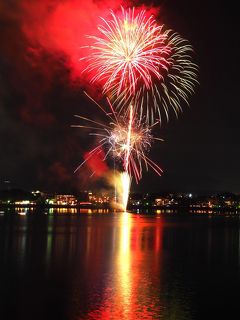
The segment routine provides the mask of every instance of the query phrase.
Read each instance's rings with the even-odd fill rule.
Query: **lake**
[[[84,210],[79,213],[75,209],[53,210],[38,212],[20,209],[16,212],[0,212],[0,271],[1,278],[0,319],[35,320],[62,319],[66,320],[93,319],[155,319],[172,320],[217,319],[221,316],[233,320],[239,311],[240,241],[239,216],[235,214],[218,215],[210,214],[178,214],[110,213],[107,209],[99,212]]]

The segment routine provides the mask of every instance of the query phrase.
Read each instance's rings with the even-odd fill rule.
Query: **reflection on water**
[[[14,318],[20,320],[56,319],[143,319],[186,320],[214,318],[226,313],[226,319],[230,319],[239,306],[235,292],[239,289],[240,251],[239,221],[237,217],[220,217],[196,215],[167,215],[159,214],[148,216],[126,213],[118,213],[112,214],[105,210],[98,212],[84,208],[79,215],[75,208],[67,209],[50,209],[46,212],[36,212],[19,208],[18,214],[3,213],[0,217],[0,271],[4,276],[1,285],[3,289],[0,298],[0,309],[5,320]]]
[[[131,225],[131,220],[128,213],[124,212],[121,217],[119,244],[117,263],[118,267],[117,266],[116,279],[117,286],[116,290],[120,295],[119,299],[121,302],[122,307],[123,305],[125,310],[129,310],[129,306],[131,298],[132,283],[130,266],[131,267],[130,247]]]
[[[118,237],[116,244],[116,254],[113,261],[114,270],[109,274],[107,284],[102,296],[104,296],[100,306],[90,312],[86,318],[91,319],[151,319],[158,318],[161,313],[161,303],[159,295],[160,265],[160,257],[158,254],[160,249],[161,229],[161,222],[157,221],[155,230],[148,230],[147,224],[143,223],[139,219],[133,220],[131,215],[125,212],[119,216]],[[151,237],[156,237],[153,243],[149,242],[148,236],[152,232]],[[152,247],[154,254],[150,256],[147,252],[149,247]],[[158,289],[151,291],[153,281],[155,282],[154,286]],[[157,271],[158,276],[154,278],[154,271]]]

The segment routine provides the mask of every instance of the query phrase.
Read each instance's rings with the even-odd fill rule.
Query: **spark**
[[[100,106],[108,120],[107,124],[88,118],[82,116],[74,115],[85,122],[79,125],[73,125],[73,127],[79,127],[83,129],[87,129],[91,128],[93,130],[89,134],[98,138],[98,145],[91,150],[88,154],[88,157],[79,165],[75,171],[79,170],[91,157],[101,152],[102,148],[105,148],[106,153],[104,159],[111,158],[117,161],[123,169],[126,174],[130,177],[134,176],[137,183],[141,179],[144,166],[147,170],[151,167],[157,174],[161,175],[162,169],[147,156],[153,142],[156,141],[163,141],[162,139],[154,137],[152,133],[152,128],[159,122],[156,122],[150,126],[142,121],[143,119],[139,120],[134,112],[133,106],[131,104],[127,113],[122,115],[115,112],[109,101],[108,105],[111,112],[106,112],[102,106]],[[94,126],[89,126],[88,123],[94,124]]]
[[[197,65],[193,63],[192,58],[193,49],[191,45],[177,33],[175,33],[171,30],[165,30],[164,26],[157,23],[153,15],[148,16],[146,10],[141,10],[138,14],[134,8],[126,9],[122,8],[121,14],[116,14],[111,10],[109,19],[102,18],[103,24],[98,26],[100,36],[87,36],[93,40],[93,45],[89,46],[91,52],[87,57],[81,58],[88,62],[88,66],[83,70],[91,75],[91,83],[100,83],[104,95],[108,96],[116,108],[120,110],[125,109],[126,105],[133,104],[134,107],[140,109],[135,111],[145,117],[147,122],[151,124],[156,120],[156,114],[161,122],[164,113],[166,119],[168,120],[171,108],[176,115],[182,111],[181,102],[188,103],[189,96],[193,94],[195,85],[197,84]]]

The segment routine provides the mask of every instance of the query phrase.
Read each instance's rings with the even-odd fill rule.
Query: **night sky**
[[[41,1],[41,9],[38,0],[2,0],[0,6],[0,37],[1,41],[0,60],[0,144],[1,148],[0,165],[0,185],[2,189],[9,185],[5,181],[10,181],[10,186],[15,188],[38,189],[51,191],[70,190],[83,190],[105,185],[102,180],[88,177],[92,174],[87,168],[83,168],[77,173],[73,172],[82,160],[84,152],[88,151],[94,143],[93,139],[79,129],[70,127],[78,122],[73,114],[96,115],[99,120],[101,116],[84,95],[81,83],[74,76],[67,52],[52,50],[50,45],[46,46],[36,38],[34,43],[35,23],[40,25],[44,20],[44,7],[51,5],[49,10],[55,11],[59,4],[68,3],[80,7],[82,1],[70,0]],[[195,95],[190,99],[190,107],[184,106],[184,112],[180,115],[178,120],[172,117],[170,122],[163,125],[158,134],[165,142],[155,143],[149,156],[163,168],[163,176],[159,177],[152,172],[144,172],[143,177],[138,186],[133,184],[132,191],[151,192],[165,191],[206,192],[240,192],[240,172],[239,168],[240,158],[239,141],[240,133],[239,124],[240,112],[238,99],[239,89],[239,45],[237,8],[231,3],[218,1],[167,0],[153,2],[160,6],[159,21],[178,32],[193,45],[195,52],[195,60],[200,68],[200,86],[196,87]],[[34,26],[31,28],[32,18]]]

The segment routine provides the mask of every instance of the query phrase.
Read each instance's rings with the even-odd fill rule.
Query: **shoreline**
[[[177,206],[167,206],[169,207],[163,206],[128,206],[127,210],[134,213],[138,213],[138,211],[147,211],[154,212],[159,211],[175,213],[182,213],[186,212],[190,213],[195,212],[199,213],[202,212],[210,213],[214,212],[219,213],[225,213],[229,212],[240,213],[240,208],[230,207],[210,208],[212,207],[199,207]],[[33,209],[39,210],[38,209],[81,209],[100,210],[104,210],[109,209],[107,210],[122,211],[113,208],[109,205],[100,206],[94,205],[56,205],[50,204],[52,205],[40,204],[23,204],[19,205],[11,204],[0,204],[0,209],[16,209],[20,208]]]

